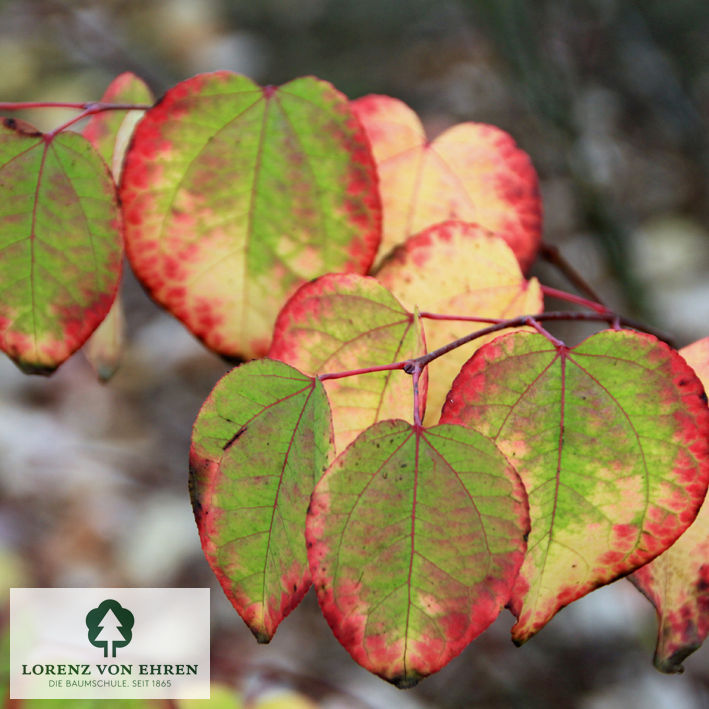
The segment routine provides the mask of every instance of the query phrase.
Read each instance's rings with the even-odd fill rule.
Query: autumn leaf
[[[368,368],[409,359],[425,354],[425,344],[418,319],[408,312],[386,288],[373,278],[350,274],[331,274],[304,285],[291,298],[278,316],[269,357],[287,362],[310,376]],[[325,380],[324,384],[332,410],[336,451],[341,451],[363,430],[379,420],[396,417],[413,421],[413,395],[411,377],[400,371],[378,371],[345,378]],[[426,380],[425,376],[418,387],[425,400]]]
[[[94,370],[100,382],[108,382],[114,375],[118,369],[123,355],[125,340],[125,328],[126,324],[122,298],[119,291],[114,301],[106,316],[86,342],[83,350],[84,354]]]
[[[700,382],[678,354],[652,336],[630,331],[603,331],[572,348],[556,346],[541,334],[518,332],[499,337],[476,352],[453,384],[440,421],[470,426],[491,437],[518,470],[529,496],[531,527],[528,550],[509,605],[519,620],[512,630],[513,639],[520,644],[541,629],[559,609],[597,587],[631,572],[663,551],[691,524],[704,497],[708,479],[707,442],[709,419]]]
[[[116,294],[121,269],[122,247],[122,226],[114,184],[103,160],[86,139],[74,133],[42,134],[24,121],[4,119],[0,125],[0,326],[0,346],[25,372],[49,374],[82,345],[106,315]]]
[[[517,475],[489,439],[459,426],[416,427],[398,419],[378,423],[363,432],[335,461],[316,486],[309,509],[306,534],[311,571],[320,606],[335,635],[358,663],[401,688],[413,686],[422,678],[440,669],[495,619],[507,601],[523,557],[528,521],[525,494]]]
[[[438,222],[455,219],[477,223],[482,227],[501,236],[512,248],[524,270],[530,266],[539,247],[541,236],[541,204],[536,173],[527,154],[518,148],[511,136],[497,127],[479,123],[462,123],[449,129],[432,141],[428,141],[419,118],[405,103],[387,96],[369,95],[352,102],[352,107],[367,131],[377,163],[383,207],[383,233],[379,259],[408,237]]]
[[[133,268],[153,298],[180,319],[210,348],[230,357],[256,357],[267,353],[276,316],[287,298],[304,282],[329,272],[367,272],[380,241],[381,216],[376,171],[367,138],[344,97],[329,84],[309,76],[281,86],[261,88],[245,77],[225,71],[196,76],[173,87],[139,124],[127,156],[120,190],[126,218],[126,249]]]
[[[93,114],[83,131],[83,135],[96,149],[110,167],[115,181],[119,181],[122,170],[124,156],[136,125],[145,112],[142,110],[111,110]],[[91,336],[84,347],[84,353],[102,382],[108,381],[117,370],[122,356],[124,340],[125,319],[121,296],[119,291],[108,314]],[[127,72],[120,75],[113,80],[101,99],[101,103],[132,104],[152,104],[154,100],[152,93],[145,83],[132,73]]]
[[[654,660],[655,666],[661,671],[670,673],[683,671],[682,662],[686,657],[699,648],[709,633],[709,502],[706,497],[695,521],[670,548],[650,563],[642,567],[629,577],[636,587],[647,596],[656,608],[658,617],[658,637]],[[709,387],[709,336],[678,351],[701,379],[706,392]]]
[[[136,125],[144,114],[144,110],[110,110],[96,113],[92,115],[82,133],[85,138],[94,146],[101,155],[118,182],[121,174],[123,159]],[[101,99],[102,103],[150,105],[154,102],[154,96],[144,81],[129,71],[121,74],[111,82]]]
[[[220,380],[204,404],[194,424],[190,454],[190,489],[194,511],[204,552],[226,595],[259,641],[268,643],[281,621],[300,601],[311,584],[304,539],[305,519],[309,498],[316,481],[328,466],[332,433],[328,403],[321,384],[284,363],[263,359],[248,363],[231,371]]]
[[[500,238],[471,223],[449,221],[430,227],[399,246],[383,264],[375,276],[412,312],[414,308],[431,313],[505,319],[525,314],[534,314],[543,311],[543,300],[540,286],[536,278],[526,280],[510,247]],[[438,422],[445,397],[464,362],[491,337],[477,339],[435,360],[428,365],[429,378],[428,399],[425,423],[431,425]],[[426,319],[423,326],[428,349],[432,351],[453,341],[482,326],[474,323]]]

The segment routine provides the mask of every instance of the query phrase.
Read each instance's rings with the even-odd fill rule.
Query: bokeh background
[[[558,247],[612,307],[670,333],[680,346],[709,334],[709,156],[709,4],[704,0],[534,0],[67,0],[0,0],[0,101],[95,101],[115,75],[129,69],[147,81],[157,96],[182,79],[199,72],[228,68],[274,85],[308,73],[330,80],[349,97],[382,92],[405,100],[423,117],[431,137],[460,120],[491,122],[509,131],[531,156],[540,175],[545,207],[545,241]],[[508,637],[513,618],[507,613],[444,670],[412,690],[399,691],[360,669],[334,640],[311,595],[283,624],[269,647],[258,646],[220,591],[201,553],[187,495],[187,455],[191,425],[202,401],[227,366],[151,303],[128,273],[123,286],[129,335],[122,366],[109,385],[99,384],[86,360],[78,354],[49,379],[25,377],[3,358],[0,368],[0,624],[7,625],[7,588],[16,586],[212,586],[213,675],[253,707],[281,689],[295,692],[302,706],[373,708],[480,708],[691,709],[709,706],[709,649],[689,657],[683,676],[662,676],[651,665],[656,625],[653,609],[627,581],[619,581],[569,606],[523,648],[514,648]],[[58,125],[68,115],[46,110],[23,114],[44,130]],[[567,283],[548,265],[540,262],[533,271],[549,285],[565,288]]]

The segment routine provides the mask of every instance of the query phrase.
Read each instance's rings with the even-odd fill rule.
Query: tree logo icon
[[[88,613],[85,620],[88,630],[88,640],[94,646],[104,648],[104,657],[108,657],[110,647],[112,657],[116,657],[116,648],[127,646],[131,642],[134,617],[131,611],[123,607],[116,600],[106,599]]]

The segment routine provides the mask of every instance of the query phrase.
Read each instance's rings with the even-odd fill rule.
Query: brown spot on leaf
[[[241,435],[247,431],[247,426],[243,425],[223,446],[223,450],[227,451],[226,450],[231,447],[234,443]]]
[[[30,137],[40,137],[44,135],[29,123],[21,119],[9,118],[5,118],[3,121],[3,125],[7,128],[14,130],[18,133]]]

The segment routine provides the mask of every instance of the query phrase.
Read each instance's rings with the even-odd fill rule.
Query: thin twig
[[[539,254],[551,264],[555,266],[578,290],[587,295],[598,304],[603,305],[603,301],[591,286],[562,255],[558,248],[553,245],[542,243]]]
[[[485,323],[495,324],[502,321],[500,318],[488,318],[473,316],[452,315],[427,312],[426,310],[419,313],[419,317],[433,320],[446,321],[459,321]]]
[[[546,296],[555,298],[583,306],[600,313],[606,313],[610,311],[606,306],[599,302],[594,301],[560,290],[541,284],[542,293]]]
[[[43,134],[44,140],[50,142],[60,133],[76,123],[94,114],[106,111],[127,111],[138,110],[142,111],[149,110],[153,106],[144,104],[88,102],[83,103],[67,102],[0,102],[0,111],[6,111],[48,108],[66,108],[79,110],[80,113],[51,131]]]
[[[609,311],[605,313],[572,312],[564,311],[554,311],[532,315],[526,315],[511,319],[505,320],[468,334],[412,361],[410,367],[404,367],[404,371],[412,373],[414,366],[419,365],[423,366],[455,349],[481,337],[512,327],[533,326],[535,321],[588,321],[605,322],[613,326],[617,323],[630,328],[643,331],[653,335],[673,346],[672,341],[663,333],[658,332]]]
[[[412,375],[413,397],[413,413],[414,425],[418,427],[422,427],[421,407],[419,393],[419,381],[423,368],[421,365],[415,365]]]
[[[363,374],[402,369],[404,369],[412,360],[406,360],[390,364],[344,371],[332,373],[328,373],[317,375],[317,379],[321,381],[336,379]]]
[[[552,335],[552,334],[541,325],[539,321],[533,318],[530,318],[530,324],[538,333],[542,335],[554,345],[557,349],[565,347],[565,343],[561,340]]]
[[[109,110],[148,110],[150,106],[143,107],[138,104],[134,105],[130,104],[109,104],[95,103],[90,105],[82,112],[68,121],[46,134],[47,139],[51,140],[55,136],[68,128],[72,125],[88,117],[97,113]]]
[[[92,113],[111,110],[148,110],[153,105],[141,104],[119,103],[85,102],[0,102],[0,110],[24,110],[48,108],[66,108],[84,111],[91,110]]]
[[[389,364],[317,375],[317,378],[321,381],[384,371],[401,370],[413,376],[417,370],[421,371],[432,361],[474,340],[496,332],[510,328],[529,326],[533,327],[546,336],[557,346],[563,343],[539,327],[538,323],[546,321],[576,321],[605,322],[615,329],[622,326],[651,334],[675,348],[671,338],[665,333],[648,327],[628,318],[622,317],[613,312],[554,311],[530,315],[524,315],[509,319],[482,319],[463,316],[446,316],[440,315],[435,319],[466,320],[493,322],[489,326],[472,332],[422,356]],[[424,318],[424,312],[419,315]],[[425,316],[435,315],[430,313]]]

